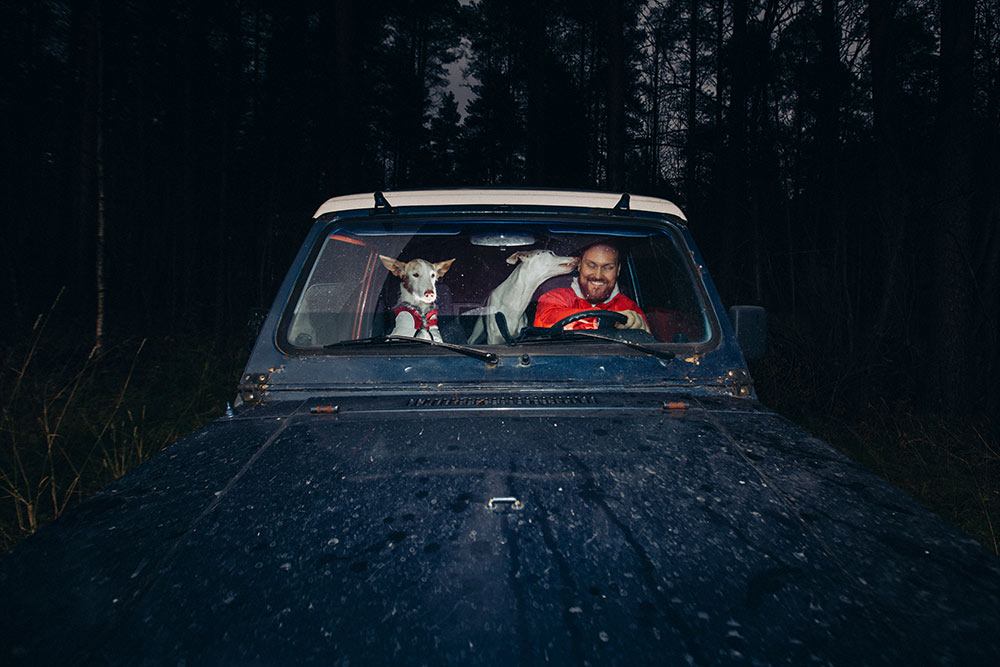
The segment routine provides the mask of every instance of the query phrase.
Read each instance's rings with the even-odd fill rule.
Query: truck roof
[[[613,209],[621,199],[624,193],[614,193],[587,191],[532,189],[489,189],[459,188],[454,189],[385,191],[384,195],[392,207],[427,206],[505,206],[513,205],[534,206],[574,207],[605,209]],[[314,215],[314,219],[331,212],[374,208],[376,192],[363,193],[333,197],[322,204]],[[669,214],[687,220],[679,206],[665,199],[640,195],[629,195],[628,209]]]

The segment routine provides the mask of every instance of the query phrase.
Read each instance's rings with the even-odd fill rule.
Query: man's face
[[[579,285],[584,298],[592,303],[599,303],[608,299],[614,289],[619,272],[618,254],[614,249],[608,246],[598,245],[589,249],[582,255],[579,267]]]

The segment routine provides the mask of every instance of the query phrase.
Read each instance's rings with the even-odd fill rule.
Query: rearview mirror
[[[531,234],[507,231],[509,232],[503,232],[475,234],[470,237],[471,244],[478,246],[499,247],[503,248],[527,246],[533,245],[536,241],[535,237]]]
[[[762,358],[766,352],[767,320],[766,311],[763,307],[748,305],[737,305],[729,308],[729,317],[735,332],[736,337],[744,356],[748,361]]]

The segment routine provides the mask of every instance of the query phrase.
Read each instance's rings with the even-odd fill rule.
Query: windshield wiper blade
[[[461,354],[482,360],[491,365],[495,365],[500,361],[497,354],[481,350],[474,347],[405,336],[392,335],[346,340],[324,345],[324,349],[332,349],[344,347],[377,345],[407,343],[425,345],[447,349]]]
[[[540,341],[548,340],[587,339],[606,341],[619,344],[665,360],[672,360],[676,356],[673,352],[657,349],[635,342],[595,333],[591,330],[569,330],[555,331],[545,328],[527,327],[522,330],[514,341],[515,345],[528,339]]]

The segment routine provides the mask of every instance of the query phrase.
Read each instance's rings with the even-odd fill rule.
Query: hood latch
[[[723,378],[723,383],[726,388],[728,394],[741,398],[748,398],[754,396],[753,382],[747,370],[742,368],[728,370]]]
[[[251,373],[244,375],[241,382],[238,386],[238,401],[243,404],[251,406],[258,405],[262,402],[266,391],[269,387],[270,373]]]

